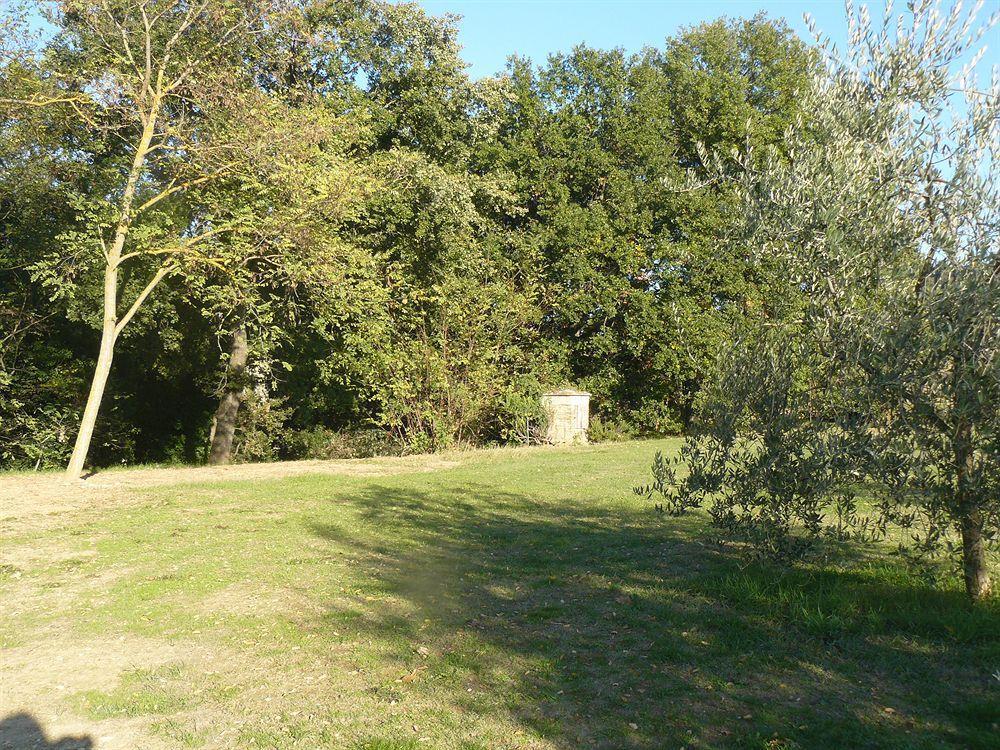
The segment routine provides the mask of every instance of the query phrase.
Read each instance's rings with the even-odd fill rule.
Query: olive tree
[[[748,157],[736,178],[747,220],[739,237],[750,263],[776,263],[787,283],[776,289],[782,313],[752,320],[719,362],[719,379],[704,393],[699,427],[673,462],[656,456],[653,485],[637,490],[658,497],[670,514],[705,505],[716,525],[743,538],[755,552],[794,558],[815,549],[822,538],[892,540],[902,552],[935,554],[954,552],[959,559],[968,596],[978,601],[991,593],[988,553],[1000,523],[1000,195],[996,163],[1000,150],[1000,75],[983,84],[976,77],[980,41],[997,19],[977,20],[978,11],[918,0],[896,17],[890,4],[881,23],[873,23],[866,8],[849,9],[849,46],[843,57],[818,34],[827,61],[803,107],[812,117],[789,128],[784,154],[770,153],[756,164]]]

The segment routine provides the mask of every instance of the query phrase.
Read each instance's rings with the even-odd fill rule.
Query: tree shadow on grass
[[[69,736],[59,739],[49,740],[37,719],[29,713],[19,712],[7,716],[0,720],[0,748],[14,750],[87,750],[94,747],[93,741],[90,736]]]
[[[425,644],[430,653],[412,657],[428,677],[407,688],[430,691],[456,711],[482,715],[503,711],[531,733],[560,748],[769,747],[773,748],[868,747],[872,748],[993,747],[1000,713],[1000,685],[990,685],[1000,630],[1000,607],[970,608],[960,593],[928,588],[888,567],[853,570],[783,570],[763,565],[743,567],[733,554],[710,542],[697,518],[664,523],[642,510],[601,511],[570,499],[556,503],[471,485],[423,492],[371,485],[347,498],[379,532],[365,541],[333,524],[314,524],[316,535],[357,551],[373,597],[331,607],[323,626],[332,632],[346,623],[379,642]]]

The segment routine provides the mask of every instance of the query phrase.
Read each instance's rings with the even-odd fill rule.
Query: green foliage
[[[718,22],[691,29],[667,43],[665,52],[651,51],[629,58],[618,51],[604,52],[583,47],[551,58],[547,67],[534,71],[526,61],[515,61],[510,71],[510,102],[502,115],[496,158],[512,174],[523,211],[507,220],[519,230],[517,263],[540,285],[544,346],[569,378],[590,389],[605,416],[628,419],[640,432],[672,432],[687,421],[692,402],[718,348],[746,308],[765,305],[760,266],[746,264],[741,251],[720,248],[717,239],[731,222],[729,188],[687,192],[681,185],[684,170],[700,165],[696,142],[726,150],[764,147],[777,141],[783,124],[798,113],[797,95],[805,86],[812,56],[785,26],[758,18],[747,22]]]
[[[873,27],[863,14],[852,19],[851,47],[846,59],[831,57],[805,102],[813,118],[788,130],[784,155],[766,154],[737,181],[747,213],[746,234],[737,241],[772,260],[787,280],[785,298],[797,301],[782,318],[749,318],[741,339],[722,357],[720,378],[707,394],[702,431],[688,442],[683,457],[691,473],[685,477],[658,458],[651,493],[662,496],[671,513],[708,502],[714,521],[768,555],[797,557],[816,548],[822,538],[889,539],[909,555],[953,554],[961,559],[968,594],[981,599],[991,590],[985,555],[1000,530],[1000,207],[997,160],[1000,150],[1000,81],[984,93],[962,63],[995,19],[979,26],[958,10],[945,17],[932,2],[915,3],[907,24],[892,32],[895,21],[887,16],[883,29]]]
[[[814,56],[782,23],[761,18],[703,24],[638,55],[579,47],[538,67],[517,59],[499,76],[474,82],[464,73],[454,17],[433,17],[414,4],[316,1],[270,5],[263,19],[256,4],[212,0],[183,38],[183,55],[206,55],[160,118],[174,145],[154,148],[143,165],[118,288],[120,318],[159,270],[168,269],[118,338],[114,366],[90,456],[97,463],[202,459],[216,399],[227,388],[225,344],[237,327],[248,331],[251,381],[236,388],[246,402],[236,441],[245,461],[330,452],[307,437],[381,430],[387,450],[428,450],[465,443],[531,442],[541,424],[537,395],[550,386],[570,382],[593,391],[599,418],[615,435],[675,434],[684,429],[711,363],[745,315],[775,308],[773,269],[716,240],[740,214],[732,188],[721,181],[695,192],[682,184],[689,168],[710,179],[699,145],[751,154],[775,142],[799,111],[798,99]],[[0,165],[0,316],[13,333],[0,340],[0,431],[3,466],[51,465],[63,461],[85,398],[103,316],[104,255],[119,215],[123,176],[129,174],[144,96],[118,38],[143,32],[139,3],[110,2],[110,15],[73,0],[51,19],[60,33],[43,46],[30,40],[13,14],[3,45]],[[211,32],[238,18],[255,33],[234,33],[216,48]],[[54,91],[69,97],[49,108],[23,107]],[[169,2],[163,24],[183,19]],[[116,42],[107,49],[94,41],[101,33]]]
[[[286,399],[269,397],[266,388],[247,389],[242,401],[238,425],[238,437],[233,448],[233,459],[238,462],[250,462],[273,461],[287,454],[287,447],[286,443],[288,436],[285,426],[291,410],[286,404]]]
[[[298,431],[287,437],[290,456],[303,459],[345,459],[397,455],[404,453],[406,446],[392,441],[391,437],[384,431],[376,428],[364,428],[347,431],[336,431],[318,426]]]
[[[635,436],[628,422],[611,418],[604,418],[597,415],[590,418],[587,434],[589,442],[595,443],[612,442],[628,440]]]

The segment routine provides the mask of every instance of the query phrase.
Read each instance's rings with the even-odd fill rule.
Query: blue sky
[[[801,38],[812,41],[802,17],[806,11],[815,18],[820,29],[841,46],[846,36],[844,0],[445,0],[416,0],[432,14],[460,14],[460,38],[470,74],[477,79],[504,70],[508,55],[520,54],[542,64],[549,54],[568,50],[582,42],[601,48],[621,47],[629,51],[637,51],[648,45],[661,46],[665,39],[685,27],[722,16],[749,17],[761,11],[774,18],[783,17]],[[989,49],[979,66],[980,77],[988,77],[991,66],[1000,66],[1000,28],[995,26],[987,42]],[[986,0],[980,20],[995,10],[1000,10],[1000,0]],[[881,18],[884,0],[868,0],[874,18]],[[903,9],[906,0],[895,0],[896,13]],[[0,0],[0,11],[11,1]]]
[[[434,14],[453,13],[462,15],[460,38],[471,75],[478,78],[503,70],[507,56],[515,53],[529,57],[537,63],[543,63],[549,53],[564,51],[581,42],[600,48],[621,47],[634,52],[647,45],[661,46],[664,40],[682,28],[722,16],[749,17],[762,10],[772,17],[783,17],[802,38],[811,41],[802,14],[807,11],[815,18],[820,29],[841,44],[847,35],[843,0],[702,0],[693,2],[681,0],[420,0],[420,4]],[[981,70],[1000,64],[1000,30],[994,28],[991,48]],[[880,18],[885,0],[872,0],[869,4],[874,18]],[[1000,8],[1000,0],[987,0],[982,18],[993,8]],[[897,11],[903,8],[906,0],[896,0]]]

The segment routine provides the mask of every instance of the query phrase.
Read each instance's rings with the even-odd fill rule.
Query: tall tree
[[[731,149],[761,148],[778,140],[783,127],[798,112],[798,94],[806,85],[813,58],[784,23],[757,17],[749,21],[721,21],[692,28],[667,41],[664,50],[647,50],[635,56],[583,47],[550,58],[547,65],[535,71],[527,61],[512,62],[506,107],[495,115],[501,122],[496,158],[513,175],[520,209],[507,220],[521,234],[518,250],[525,273],[538,280],[544,295],[542,322],[547,345],[563,363],[564,375],[591,389],[602,416],[622,418],[644,431],[679,431],[716,351],[747,303],[759,300],[757,268],[746,265],[739,254],[722,253],[715,239],[734,215],[725,185],[698,192],[677,189],[686,168],[700,169],[700,147]]]
[[[113,359],[116,340],[161,280],[200,254],[201,246],[224,228],[170,216],[168,200],[230,168],[225,150],[208,137],[212,117],[231,107],[234,84],[225,58],[234,54],[254,21],[249,8],[236,3],[138,2],[67,2],[61,3],[53,17],[60,30],[44,54],[47,75],[33,79],[38,89],[9,105],[60,109],[63,116],[75,116],[110,139],[127,143],[128,162],[103,195],[90,194],[84,228],[72,238],[82,252],[96,253],[103,266],[102,336],[94,374],[67,474],[73,479],[82,473]],[[140,274],[152,262],[151,273],[121,312],[119,285],[122,274],[134,265]],[[193,152],[201,155],[203,170],[194,169],[187,155]],[[51,272],[47,281],[58,284],[57,273]]]
[[[215,414],[208,460],[213,464],[230,462],[240,407],[252,383],[245,377],[252,348],[259,364],[269,359],[291,369],[292,363],[273,357],[296,334],[295,327],[307,328],[325,299],[341,299],[350,268],[364,266],[364,251],[343,237],[342,225],[353,218],[361,198],[375,190],[376,177],[364,167],[361,151],[372,136],[370,104],[356,82],[367,55],[363,46],[370,41],[382,4],[336,0],[314,0],[291,4],[272,16],[245,63],[264,92],[300,113],[312,113],[312,123],[292,121],[283,158],[300,166],[293,172],[259,174],[254,190],[261,205],[284,205],[283,217],[295,206],[295,233],[273,231],[262,264],[260,251],[249,254],[237,271],[220,280],[229,294],[214,295],[213,312],[229,322],[229,355],[219,406]],[[244,184],[232,193],[237,200],[245,200],[248,186]],[[351,111],[350,119],[337,116]],[[302,137],[312,129],[313,137]]]
[[[269,356],[314,310],[318,296],[340,294],[349,267],[364,261],[355,245],[341,237],[341,229],[373,185],[364,168],[348,154],[364,131],[354,119],[342,116],[339,102],[320,98],[315,93],[299,92],[292,98],[287,91],[269,96],[275,111],[268,129],[268,151],[274,150],[274,158],[256,159],[252,168],[216,181],[201,197],[214,218],[247,229],[229,233],[219,241],[227,262],[223,271],[211,274],[206,287],[199,287],[202,308],[222,319],[229,330],[230,346],[222,395],[214,420],[208,461],[217,465],[230,460],[240,405],[250,383],[246,379],[247,363],[252,349]]]
[[[46,110],[54,118],[77,118],[120,153],[120,166],[106,170],[106,181],[78,196],[79,227],[63,236],[66,249],[35,265],[37,277],[61,294],[89,272],[101,275],[101,341],[91,387],[66,475],[79,477],[85,462],[113,360],[116,342],[159,284],[171,274],[203,279],[209,267],[225,272],[239,265],[260,241],[262,227],[287,232],[298,215],[282,210],[286,206],[246,200],[238,205],[219,196],[234,197],[231,189],[216,185],[259,185],[261,173],[294,169],[282,149],[294,140],[308,146],[318,143],[305,132],[282,130],[290,109],[258,88],[249,68],[231,63],[242,58],[268,23],[268,7],[235,0],[102,0],[96,3],[68,0],[59,4],[52,19],[59,31],[41,54],[30,61],[42,74],[22,76],[20,96],[7,99],[7,106]]]
[[[502,438],[517,418],[519,395],[531,387],[532,360],[526,347],[537,329],[533,290],[520,287],[505,256],[509,244],[498,218],[516,207],[507,186],[508,177],[477,156],[495,136],[496,128],[478,115],[503,94],[496,82],[471,83],[463,68],[454,17],[431,17],[415,4],[371,3],[345,45],[347,59],[357,62],[363,87],[362,107],[370,114],[371,138],[363,144],[378,191],[371,191],[349,231],[370,258],[352,270],[353,288],[367,293],[352,296],[353,309],[345,309],[345,297],[326,297],[318,321],[325,338],[317,364],[318,378],[332,404],[325,414],[343,413],[342,402],[333,400],[349,386],[348,399],[354,424],[374,424],[410,447],[435,448],[460,440]]]

